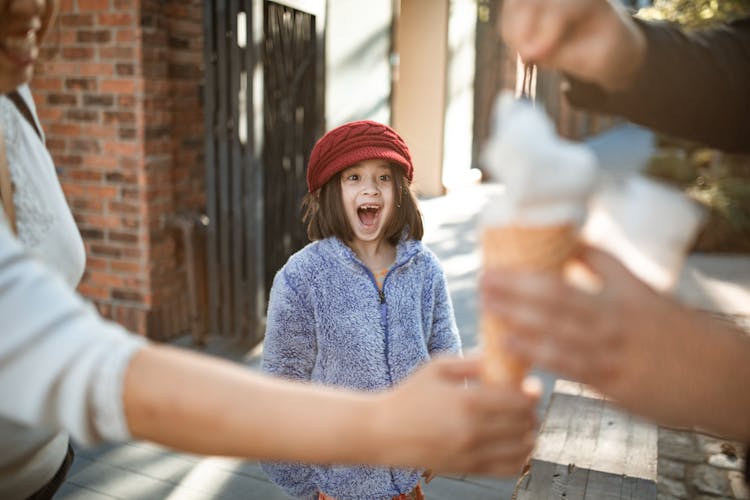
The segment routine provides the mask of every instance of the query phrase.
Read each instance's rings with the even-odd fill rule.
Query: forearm
[[[693,342],[694,354],[697,360],[703,360],[703,368],[699,370],[693,367],[697,390],[695,395],[696,401],[693,408],[698,426],[719,434],[745,443],[750,442],[750,336],[716,319],[709,319],[706,323],[712,334],[709,339],[710,344]]]
[[[750,152],[750,142],[746,140],[750,125],[750,93],[746,91],[750,83],[750,18],[729,25],[702,32],[687,33],[674,26],[641,22],[641,29],[646,37],[647,48],[643,62],[628,87],[618,92],[607,92],[596,86],[572,79],[567,95],[572,104],[580,107],[623,116],[635,122],[665,133],[700,142],[729,151],[738,152]]]
[[[134,357],[126,374],[124,394],[127,421],[134,437],[150,440],[185,451],[205,454],[228,455],[276,461],[287,461],[351,463],[355,462],[370,463],[382,461],[378,455],[386,437],[373,434],[370,419],[376,406],[375,397],[272,378],[254,373],[241,366],[164,346],[154,346],[143,350]]]
[[[684,308],[681,314],[651,332],[657,342],[644,348],[660,353],[647,365],[642,382],[651,384],[656,390],[634,392],[632,400],[636,411],[655,418],[664,425],[698,429],[727,438],[750,443],[750,344],[750,337],[728,323],[698,311]]]

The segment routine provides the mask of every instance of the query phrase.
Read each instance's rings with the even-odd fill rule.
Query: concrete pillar
[[[442,180],[443,140],[447,81],[449,0],[401,0],[396,35],[396,45],[399,56],[398,74],[394,79],[392,120],[394,128],[403,135],[412,152],[415,168],[415,188],[421,196],[436,196],[445,193]]]

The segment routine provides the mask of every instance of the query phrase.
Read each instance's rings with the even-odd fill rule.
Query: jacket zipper
[[[393,386],[393,381],[391,371],[389,352],[388,348],[389,344],[389,332],[387,322],[387,304],[384,290],[388,277],[395,271],[407,263],[413,255],[409,255],[399,264],[390,269],[383,280],[383,286],[381,290],[378,286],[373,273],[363,263],[356,259],[353,260],[365,270],[378,294],[380,302],[380,308],[381,324],[384,330],[385,338],[385,358],[387,369],[388,380],[389,386]]]
[[[407,263],[411,257],[411,255],[399,264],[391,268],[383,279],[382,288],[378,288],[373,275],[371,273],[373,281],[379,293],[380,300],[381,320],[385,333],[385,358],[389,383],[389,386],[393,387],[393,379],[391,373],[391,369],[389,353],[389,331],[387,325],[387,304],[384,291],[388,277],[395,271]],[[392,484],[399,495],[402,494],[401,489],[395,479],[392,467],[389,471]]]
[[[355,260],[366,272],[378,293],[380,305],[381,324],[384,330],[385,338],[385,347],[384,351],[389,386],[393,387],[393,379],[391,373],[391,369],[389,353],[389,333],[387,321],[387,304],[384,290],[387,279],[393,272],[407,263],[413,255],[410,255],[399,264],[391,268],[383,279],[382,290],[378,285],[373,273],[362,263],[355,259]],[[393,473],[393,469],[389,469],[392,483],[396,491],[401,492],[395,480]]]

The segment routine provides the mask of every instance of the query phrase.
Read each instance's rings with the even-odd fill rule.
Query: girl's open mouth
[[[379,218],[380,209],[381,209],[379,205],[369,204],[365,204],[358,207],[357,211],[358,217],[362,225],[368,228],[374,226],[377,222]]]

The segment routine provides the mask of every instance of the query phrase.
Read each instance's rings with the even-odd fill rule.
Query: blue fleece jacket
[[[444,273],[435,255],[419,241],[403,240],[398,244],[396,260],[385,278],[381,295],[373,275],[351,249],[337,238],[328,238],[310,244],[292,256],[275,277],[270,296],[262,367],[265,372],[289,378],[370,391],[388,388],[405,378],[435,353],[460,353],[460,341]],[[299,464],[267,463],[262,466],[270,478],[288,493],[299,498],[316,498],[318,490],[338,499],[386,499],[412,490],[421,477],[421,471],[355,466],[310,466]],[[315,408],[309,408],[309,418],[315,419]]]

